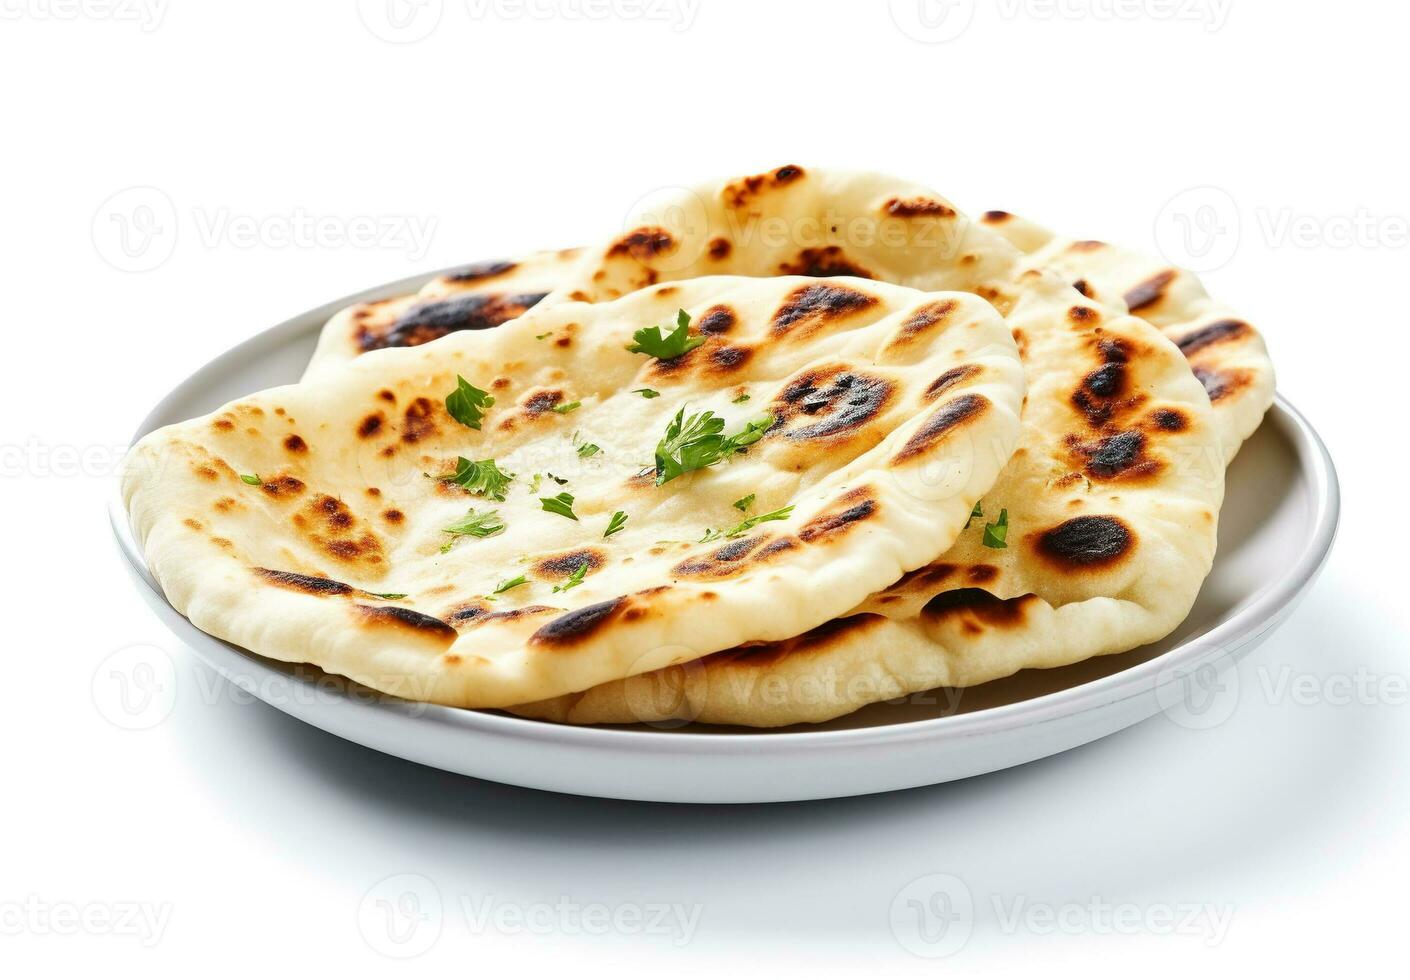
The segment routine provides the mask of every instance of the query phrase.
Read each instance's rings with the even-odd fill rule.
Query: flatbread
[[[665,191],[641,201],[628,216],[623,233],[605,244],[588,250],[546,302],[610,300],[656,283],[722,274],[756,276],[854,276],[929,290],[963,290],[981,295],[1003,310],[1012,299],[1012,275],[1022,256],[1013,246],[972,220],[931,189],[886,175],[840,170],[808,170],[791,164],[763,174]]]
[[[670,190],[641,202],[628,217],[624,232],[599,248],[542,252],[516,262],[477,263],[465,275],[435,279],[417,295],[350,307],[328,322],[306,376],[311,376],[376,347],[412,345],[440,334],[421,321],[460,322],[454,329],[480,329],[502,323],[537,302],[596,301],[615,298],[653,283],[710,275],[851,275],[926,289],[955,289],[979,293],[1004,311],[1016,300],[1015,288],[1024,271],[1050,267],[1110,310],[1135,313],[1158,327],[1181,347],[1210,396],[1229,461],[1260,423],[1273,399],[1275,377],[1264,339],[1249,321],[1208,296],[1196,275],[1151,257],[1099,241],[1061,238],[1041,226],[1004,211],[990,211],[974,222],[931,189],[880,174],[808,169],[789,164],[761,174]],[[422,307],[425,298],[465,293],[486,297],[449,307]]]
[[[305,379],[333,370],[365,352],[393,347],[418,346],[456,331],[488,329],[514,319],[536,305],[563,281],[581,257],[579,248],[537,252],[517,259],[480,261],[431,278],[417,293],[357,304],[337,312],[322,330],[317,347],[305,373]]]
[[[1104,311],[1053,274],[1027,273],[1009,320],[1022,352],[1029,385],[1019,446],[971,524],[947,553],[868,598],[839,619],[781,642],[747,644],[694,662],[512,709],[522,715],[578,724],[689,721],[767,727],[832,719],[867,704],[941,686],[965,687],[1002,677],[1023,668],[1058,666],[1152,642],[1174,629],[1187,613],[1212,563],[1225,466],[1210,401],[1173,343],[1140,318]],[[988,527],[1006,510],[1006,548],[985,546]]]
[[[1027,255],[1026,267],[1051,269],[1067,277],[1083,292],[1112,309],[1125,309],[1155,325],[1181,349],[1214,404],[1216,424],[1229,461],[1257,428],[1274,398],[1275,380],[1272,362],[1260,332],[1248,321],[1209,296],[1195,274],[1151,257],[1099,241],[1062,238],[1034,223],[1003,211],[988,211],[980,219]]]
[[[692,659],[751,640],[782,640],[824,623],[948,548],[1004,465],[1018,437],[1023,378],[1012,333],[990,305],[969,293],[929,293],[857,279],[706,279],[647,289],[614,302],[536,308],[498,330],[457,332],[424,346],[376,351],[318,378],[239,399],[211,415],[161,429],[139,442],[123,482],[133,529],[168,600],[202,630],[271,658],[313,664],[393,695],[466,707],[500,706],[546,698]],[[761,415],[774,419],[761,439],[716,464],[655,485],[652,459],[672,417],[707,410],[724,417],[731,436]],[[682,356],[663,361],[624,349],[639,328],[672,321],[682,308],[705,343]],[[494,461],[517,477],[496,502],[444,479],[459,459]],[[460,377],[493,396],[475,428],[453,417],[446,402]],[[482,537],[445,531],[476,513],[460,530],[503,531]],[[626,528],[608,537],[617,510],[627,514]],[[751,522],[788,506],[779,520]]]

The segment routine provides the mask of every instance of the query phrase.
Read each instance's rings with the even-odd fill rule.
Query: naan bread
[[[989,211],[982,217],[983,222],[1027,254],[1027,267],[1052,269],[1068,278],[1083,292],[1112,309],[1125,309],[1155,325],[1181,349],[1214,404],[1216,426],[1230,461],[1242,443],[1256,430],[1274,397],[1274,369],[1262,336],[1250,323],[1210,297],[1193,273],[1140,254],[1098,241],[1061,238],[1040,226],[1003,211]]]
[[[929,290],[961,290],[978,294],[1001,306],[1011,297],[1011,274],[1022,256],[1012,245],[968,218],[932,190],[888,176],[864,172],[807,170],[791,164],[764,174],[670,191],[642,202],[628,218],[625,233],[586,254],[545,302],[610,300],[659,282],[685,280],[707,275],[784,276],[854,276]]]
[[[473,263],[434,278],[414,294],[352,305],[335,314],[321,332],[319,342],[304,377],[309,378],[341,366],[361,354],[384,348],[418,346],[456,331],[492,328],[519,316],[537,304],[563,281],[581,257],[578,249],[537,252],[516,260],[496,260]]]
[[[1274,398],[1274,371],[1264,341],[1253,325],[1208,296],[1194,274],[1104,242],[1060,238],[1039,225],[1003,211],[989,211],[976,224],[931,189],[879,174],[812,170],[789,164],[766,173],[676,190],[644,201],[628,218],[625,233],[597,249],[537,253],[521,261],[481,263],[462,274],[433,280],[419,295],[354,306],[332,318],[323,333],[306,377],[345,362],[370,348],[419,344],[454,329],[480,329],[502,323],[537,302],[602,301],[657,282],[709,275],[851,275],[926,289],[955,289],[979,293],[1004,311],[1014,302],[1021,275],[1032,268],[1052,268],[1110,310],[1134,313],[1156,325],[1181,347],[1213,401],[1217,424],[1229,461],[1260,422]],[[427,307],[425,298],[464,293],[485,298]]]
[[[828,720],[870,703],[941,686],[968,687],[1031,667],[1052,667],[1131,648],[1167,635],[1185,617],[1212,562],[1225,465],[1209,399],[1175,346],[1141,318],[1105,312],[1053,274],[1028,273],[1009,321],[1023,356],[1028,382],[1020,444],[998,481],[983,497],[981,511],[946,554],[879,591],[839,619],[782,642],[749,644],[693,662],[512,709],[520,715],[581,724],[681,720],[766,727]],[[986,546],[986,527],[1007,511],[1006,548]]]
[[[556,696],[756,640],[783,640],[826,622],[949,548],[1009,457],[1018,435],[1024,377],[1010,329],[988,303],[968,293],[928,293],[860,279],[707,279],[652,288],[614,302],[538,308],[494,331],[455,333],[427,346],[372,352],[323,377],[245,397],[208,416],[158,430],[139,442],[123,481],[133,529],[168,600],[199,628],[270,658],[311,663],[387,693],[454,706],[501,706]],[[722,415],[732,436],[761,415],[774,419],[761,439],[723,461],[654,486],[653,455],[671,420],[682,410]],[[683,356],[661,361],[624,349],[638,329],[671,320],[684,308],[705,342]],[[441,477],[457,469],[457,458],[494,461],[517,477],[496,502]],[[446,401],[459,376],[494,396],[475,430],[452,416]],[[608,536],[618,510],[626,528]]]

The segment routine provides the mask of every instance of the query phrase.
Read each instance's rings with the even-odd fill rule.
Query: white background
[[[63,0],[0,0],[0,273],[4,282],[4,622],[4,805],[0,812],[0,968],[8,975],[225,976],[272,968],[282,975],[534,975],[552,965],[573,975],[755,975],[782,962],[816,974],[1153,975],[1379,974],[1403,957],[1405,883],[1410,876],[1405,675],[1406,216],[1407,11],[1390,3],[1017,2],[935,5],[921,21],[916,2],[700,2],[638,8],[543,2],[533,7],[431,0],[396,32],[383,4],[176,1],[115,9]],[[379,756],[235,697],[168,634],[138,599],[110,543],[103,506],[118,451],[153,402],[198,365],[270,323],[364,286],[457,262],[603,238],[644,190],[787,163],[878,168],[932,185],[970,211],[1006,207],[1068,232],[1156,250],[1170,200],[1196,186],[1219,220],[1208,287],[1266,329],[1284,394],[1317,424],[1339,464],[1345,495],[1341,539],[1321,582],[1276,638],[1251,656],[1241,710],[1213,731],[1187,731],[1161,718],[1061,757],[959,784],[833,803],[711,810],[576,799],[476,782]],[[175,705],[160,724],[128,732],[94,706],[108,656],[133,644],[157,644],[174,663]],[[957,875],[976,906],[969,942],[943,961],[912,956],[916,930],[889,926],[892,902],[915,877]],[[347,231],[362,217],[435,225],[423,250],[399,241],[290,243],[274,237],[303,214]],[[599,936],[578,928],[573,908],[598,903],[629,909],[676,903],[700,913],[689,939],[626,925]],[[376,901],[408,889],[442,906],[405,945],[388,944]],[[1166,934],[1160,915],[1192,903],[1230,916],[1227,931]],[[519,935],[473,927],[484,901],[541,916]],[[1264,695],[1258,673],[1310,677],[1321,694],[1301,699]],[[995,904],[1064,913],[1056,931],[1006,924]],[[1092,898],[1150,926],[1106,936]],[[1372,696],[1337,705],[1337,680],[1370,677]],[[94,918],[152,914],[153,927]],[[261,230],[264,245],[239,238],[241,224]]]

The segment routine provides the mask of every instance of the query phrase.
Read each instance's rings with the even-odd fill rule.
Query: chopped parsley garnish
[[[783,520],[787,519],[794,509],[794,505],[788,505],[774,511],[751,517],[745,519],[725,533],[726,538],[734,538],[742,535],[760,523]]]
[[[503,531],[506,525],[499,519],[498,512],[494,510],[478,512],[471,508],[461,520],[443,529],[444,532],[456,536],[470,536],[485,538]]]
[[[731,539],[739,537],[746,533],[754,527],[763,522],[783,520],[787,519],[795,508],[792,504],[777,510],[745,519],[728,530],[707,529],[698,543],[707,543],[718,539],[722,537]]]
[[[731,400],[733,404],[741,404],[750,400],[751,396],[746,392]]]
[[[259,486],[263,484],[262,479],[256,474],[241,474],[240,478],[245,484],[253,486]]]
[[[743,511],[747,511],[749,507],[753,504],[756,498],[756,494],[750,492],[750,494],[736,501],[731,505],[736,509]]]
[[[986,547],[998,549],[1003,549],[1007,547],[1006,540],[1009,526],[1007,508],[1001,510],[1000,516],[996,522],[987,523],[984,528],[982,543]]]
[[[583,583],[589,564],[585,561],[577,566],[572,573],[563,583],[553,586],[552,593],[565,592]]]
[[[578,522],[578,518],[573,511],[574,496],[565,492],[551,498],[545,497],[539,498],[541,502],[543,511],[555,513]]]
[[[495,403],[494,397],[470,384],[461,376],[457,375],[457,390],[448,395],[445,401],[447,410],[452,417],[467,427],[479,430],[486,409]]]
[[[634,389],[633,393],[639,394],[643,399],[652,399],[660,396],[660,392],[649,388],[643,388],[641,389]]]
[[[612,535],[622,530],[626,525],[628,518],[624,511],[617,511],[612,514],[607,527],[603,535],[604,540]]]
[[[546,472],[546,476],[559,485],[566,485],[569,481],[565,478],[561,478],[556,476],[550,472]]]
[[[493,591],[492,595],[498,595],[506,592],[526,584],[528,581],[527,577],[521,574],[513,578],[501,581]]]
[[[542,333],[535,336],[535,340],[541,340],[546,338],[552,334],[552,331],[547,331],[549,332]]]
[[[407,598],[409,594],[403,593],[383,593],[367,592],[366,594],[370,596],[386,600],[399,600]]]
[[[975,518],[983,517],[982,504],[982,500],[976,502],[972,511],[964,526],[966,530],[970,527]]]
[[[581,407],[581,401],[574,401],[568,403],[556,405],[550,409],[557,414],[567,414],[572,412]]]
[[[472,493],[487,497],[496,501],[503,502],[508,488],[515,475],[501,470],[493,459],[474,461],[459,456],[455,473],[442,479],[460,486]]]
[[[655,453],[655,484],[659,486],[685,473],[712,465],[758,441],[775,421],[773,415],[765,415],[748,422],[741,432],[729,436],[723,435],[724,419],[709,411],[694,414],[686,420],[683,407],[668,425],[664,438],[659,441]]]
[[[663,333],[661,326],[652,326],[637,330],[633,335],[634,343],[626,347],[629,352],[646,354],[664,360],[678,357],[703,344],[706,338],[702,336],[689,337],[690,315],[682,309],[678,311],[677,326],[668,333]]]
[[[601,451],[601,447],[596,444],[584,441],[580,443],[578,440],[578,434],[576,431],[571,438],[576,448],[577,454],[580,458],[589,458],[595,455]]]

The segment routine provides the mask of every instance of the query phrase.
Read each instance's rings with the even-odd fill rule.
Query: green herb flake
[[[539,498],[541,502],[543,511],[555,513],[575,521],[579,520],[573,511],[574,495],[565,492],[551,498],[545,497]]]
[[[732,506],[742,512],[746,512],[756,499],[756,493],[752,493],[734,502]]]
[[[759,524],[765,522],[785,520],[789,517],[794,509],[794,505],[789,505],[771,512],[747,518],[725,533],[725,537],[732,538],[741,536]]]
[[[553,586],[552,591],[554,593],[565,592],[581,584],[582,584],[588,569],[588,562],[583,562],[576,567],[572,573],[563,583]]]
[[[538,334],[535,337],[536,340],[542,340],[552,335],[552,330],[544,333]]]
[[[969,517],[963,529],[969,529],[974,519],[983,517],[982,504],[982,500],[976,502]]]
[[[259,486],[264,483],[258,474],[241,474],[240,478],[245,484],[253,486]]]
[[[624,529],[628,519],[627,514],[623,511],[617,511],[612,514],[607,527],[603,535],[604,540],[612,535]]]
[[[732,400],[732,404],[741,404],[749,401],[751,397],[748,393],[743,393]]]
[[[383,593],[367,592],[366,594],[370,596],[386,600],[399,600],[408,598],[408,594],[404,593]]]
[[[499,595],[526,584],[528,581],[527,577],[521,574],[513,578],[501,581],[493,591],[492,595]]]
[[[472,461],[464,457],[458,457],[456,472],[441,479],[462,487],[473,494],[484,496],[499,502],[504,502],[510,484],[516,476],[501,470],[494,459]]]
[[[570,413],[581,407],[581,401],[575,401],[567,403],[556,405],[551,408],[552,412],[562,415]]]
[[[641,389],[634,389],[633,393],[639,394],[643,399],[653,399],[660,396],[660,392],[649,388],[643,388]]]
[[[760,440],[775,420],[772,415],[765,415],[748,422],[740,432],[729,436],[723,435],[724,419],[709,411],[693,414],[687,420],[682,407],[667,427],[665,435],[658,443],[655,454],[656,486],[661,485],[685,473],[713,465]]]
[[[468,427],[476,430],[480,429],[485,410],[495,403],[494,397],[470,384],[461,376],[457,375],[457,390],[448,395],[445,401],[447,411],[455,420]]]
[[[1006,539],[1009,526],[1007,508],[1001,510],[998,520],[985,525],[982,540],[982,544],[987,547],[997,549],[1003,549],[1007,547]]]
[[[633,336],[634,343],[625,347],[629,352],[646,354],[650,356],[665,360],[679,357],[705,343],[705,337],[697,335],[693,337],[689,335],[690,315],[682,309],[678,311],[677,326],[668,333],[664,333],[660,326],[647,327],[636,331]]]
[[[471,509],[461,520],[443,529],[444,533],[456,536],[471,536],[479,538],[486,538],[503,531],[506,525],[501,521],[496,510],[481,512]]]

